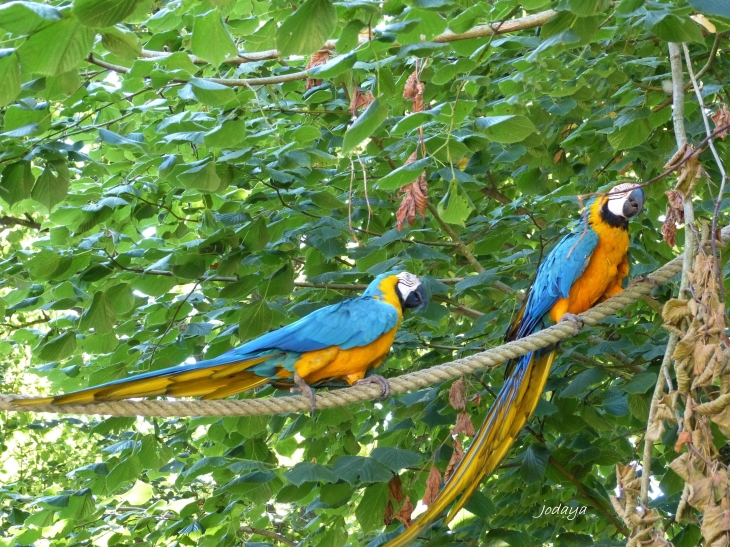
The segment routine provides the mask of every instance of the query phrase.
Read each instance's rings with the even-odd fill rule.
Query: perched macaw
[[[295,385],[311,399],[314,410],[314,397],[310,387],[345,382],[351,385],[361,381],[379,383],[386,397],[388,390],[387,382],[381,376],[365,374],[384,363],[402,319],[404,309],[425,306],[427,295],[418,277],[408,272],[387,272],[376,277],[361,296],[319,309],[291,324],[262,336],[214,358],[136,375],[78,391],[53,397],[13,400],[16,405],[91,403],[137,397],[165,395],[175,397],[201,396],[206,399],[222,398],[268,384],[281,388],[290,388]]]
[[[623,279],[628,275],[629,267],[627,256],[629,247],[628,220],[642,210],[645,199],[643,191],[637,184],[624,183],[616,186],[608,193],[593,200],[588,206],[587,222],[581,222],[557,244],[538,269],[536,278],[521,309],[507,331],[506,340],[511,341],[525,337],[543,329],[548,321],[579,320],[575,315],[584,312],[595,304],[621,292]],[[485,420],[467,452],[438,496],[428,508],[404,533],[387,543],[383,547],[404,547],[415,539],[461,494],[461,498],[452,506],[443,523],[448,523],[467,502],[484,477],[490,474],[507,454],[515,439],[533,412],[544,389],[557,349],[552,346],[528,354],[508,364],[508,376]]]

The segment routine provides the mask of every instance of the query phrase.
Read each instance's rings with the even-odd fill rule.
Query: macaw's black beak
[[[423,286],[419,285],[416,289],[409,294],[404,303],[404,308],[414,308],[421,309],[425,308],[428,302],[428,297],[426,292]]]
[[[626,218],[630,218],[638,214],[643,208],[645,201],[645,195],[642,188],[637,188],[632,190],[625,202],[623,206],[623,216]]]

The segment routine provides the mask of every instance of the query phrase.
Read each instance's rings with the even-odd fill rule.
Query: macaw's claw
[[[381,387],[381,394],[378,398],[378,400],[385,400],[390,396],[391,390],[389,383],[386,378],[380,375],[373,374],[368,377],[357,381],[352,385],[376,384]]]
[[[294,382],[296,387],[292,388],[292,391],[299,391],[303,395],[310,399],[311,407],[310,416],[314,417],[315,412],[316,408],[316,402],[315,393],[313,389],[309,386],[299,374],[295,372],[294,377]]]
[[[662,285],[657,280],[651,277],[644,275],[639,275],[631,280],[630,284],[635,284],[644,282],[648,282],[652,284],[655,289]]]
[[[582,318],[578,315],[570,313],[566,313],[562,315],[560,322],[569,321],[576,325],[579,330],[584,326],[584,322]]]

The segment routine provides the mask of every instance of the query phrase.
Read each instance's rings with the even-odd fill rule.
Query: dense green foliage
[[[676,149],[669,106],[667,41],[688,41],[695,72],[712,63],[701,79],[703,100],[714,110],[729,97],[730,65],[727,35],[711,33],[689,17],[701,11],[720,33],[730,31],[730,10],[722,0],[502,0],[272,1],[264,0],[52,0],[46,3],[14,2],[0,5],[0,299],[0,363],[5,393],[59,393],[220,352],[353,293],[321,287],[333,283],[355,289],[389,268],[403,267],[422,277],[433,298],[425,312],[407,316],[383,374],[389,376],[430,366],[498,344],[544,252],[581,213],[575,196],[605,189],[619,179],[646,180],[659,174]],[[262,545],[275,540],[251,533],[253,527],[311,546],[376,545],[383,539],[385,509],[400,510],[396,473],[414,506],[422,497],[432,464],[443,473],[453,453],[456,412],[449,403],[449,383],[396,398],[307,415],[214,419],[108,419],[7,412],[0,417],[0,545],[13,545]],[[625,542],[607,494],[616,488],[615,464],[640,460],[649,404],[667,339],[656,305],[642,301],[564,345],[536,414],[505,462],[474,497],[452,535],[436,526],[430,545],[611,545]],[[648,185],[646,212],[632,223],[632,276],[650,272],[679,253],[660,234],[670,180]],[[652,506],[673,515],[684,483],[666,467],[675,456],[676,429],[667,429],[652,469],[660,483]],[[430,41],[448,30],[460,34],[479,24],[517,18],[552,8],[559,12],[545,25],[489,38]],[[395,228],[401,188],[426,170],[431,209],[400,231]],[[471,420],[479,425],[504,375],[500,369],[466,379]],[[297,76],[326,39],[337,39],[336,49],[311,82]],[[698,104],[690,88],[686,110],[688,139],[697,145],[706,135]],[[700,534],[697,520],[666,527],[676,546],[693,546]],[[698,218],[711,218],[718,185],[702,182],[695,191]],[[415,70],[424,84],[423,113],[402,92]],[[559,504],[588,510],[575,518],[535,516]],[[237,50],[251,54],[277,48],[287,56],[236,61]],[[700,157],[711,181],[718,182],[717,167],[706,152]],[[277,77],[276,83],[229,79]],[[275,396],[269,388],[243,397]],[[663,302],[672,286],[654,292]],[[402,167],[415,151],[418,163]],[[728,143],[716,143],[726,158]]]

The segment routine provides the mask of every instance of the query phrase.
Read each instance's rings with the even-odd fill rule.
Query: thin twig
[[[258,535],[264,537],[277,541],[290,547],[297,547],[297,543],[296,543],[281,535],[274,532],[269,531],[251,527],[247,526],[241,526],[238,531],[242,533]]]

